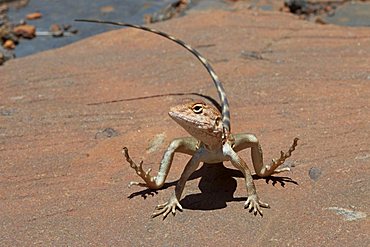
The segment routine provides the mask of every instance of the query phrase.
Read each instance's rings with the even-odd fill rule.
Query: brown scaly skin
[[[280,158],[272,160],[271,164],[264,164],[263,159],[262,150],[257,138],[254,135],[245,133],[237,134],[233,136],[230,131],[230,111],[227,96],[222,84],[211,65],[199,52],[180,40],[161,31],[146,27],[125,23],[120,23],[108,21],[92,20],[87,20],[81,19],[77,21],[98,23],[129,27],[139,29],[159,35],[180,45],[193,54],[202,64],[206,69],[211,77],[217,90],[221,103],[221,115],[217,109],[202,102],[198,102],[176,106],[170,110],[169,115],[189,133],[193,137],[180,138],[173,140],[168,147],[161,161],[157,176],[150,176],[150,168],[146,173],[142,167],[142,161],[138,165],[130,159],[127,147],[123,147],[123,152],[129,164],[144,181],[144,183],[132,182],[128,185],[137,185],[155,189],[161,188],[164,184],[172,163],[173,157],[176,152],[188,154],[192,156],[184,170],[175,189],[175,192],[167,203],[156,206],[157,211],[153,213],[153,217],[163,214],[164,219],[171,211],[174,215],[177,208],[182,209],[179,202],[186,182],[191,174],[195,171],[201,162],[212,163],[217,163],[225,161],[229,161],[244,174],[248,198],[244,206],[256,214],[262,215],[261,207],[270,207],[267,203],[260,201],[249,169],[245,162],[238,156],[237,152],[247,148],[251,148],[252,163],[257,174],[262,177],[266,177],[272,174],[291,170],[288,168],[279,168],[295,149],[297,145],[298,138],[295,138],[291,147],[287,153],[281,152]]]

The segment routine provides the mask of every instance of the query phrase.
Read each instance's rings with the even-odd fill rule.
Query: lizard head
[[[222,119],[221,115],[218,110],[214,107],[203,102],[190,103],[175,106],[171,108],[169,113],[170,117],[176,121],[180,125],[190,134],[197,139],[209,146],[216,146],[222,143],[222,138],[223,130]]]

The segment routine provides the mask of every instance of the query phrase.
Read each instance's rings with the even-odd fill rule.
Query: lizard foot
[[[244,208],[247,208],[250,212],[253,211],[255,215],[257,215],[257,211],[262,217],[263,215],[261,208],[261,207],[266,208],[270,208],[270,207],[267,203],[261,202],[256,194],[252,195],[250,195],[245,203]]]
[[[125,157],[127,162],[129,163],[131,168],[132,168],[136,171],[137,175],[141,177],[144,181],[146,183],[134,182],[135,181],[130,182],[128,186],[130,187],[133,185],[135,185],[143,187],[147,187],[153,189],[157,189],[158,187],[155,182],[155,178],[150,175],[151,169],[149,169],[145,172],[142,167],[143,161],[140,162],[138,166],[130,157],[128,153],[128,148],[126,147],[124,147],[122,153],[123,153]]]
[[[156,211],[152,214],[152,218],[156,217],[162,214],[163,214],[163,218],[164,220],[171,211],[174,216],[176,213],[176,208],[179,208],[181,212],[183,209],[181,205],[175,195],[173,195],[168,202],[159,205],[154,209],[158,211]]]

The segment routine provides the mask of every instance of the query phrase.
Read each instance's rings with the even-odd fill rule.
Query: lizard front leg
[[[158,205],[156,208],[157,211],[152,214],[152,217],[155,217],[159,215],[163,214],[163,218],[164,220],[171,211],[175,216],[176,208],[178,208],[182,211],[182,207],[179,202],[181,198],[186,182],[189,178],[192,173],[197,169],[200,163],[200,158],[201,154],[200,152],[196,152],[188,162],[184,169],[178,182],[176,186],[174,194],[170,197],[169,201],[163,204]]]
[[[261,207],[268,208],[270,208],[268,204],[261,201],[260,200],[257,194],[255,185],[254,184],[250,169],[248,167],[242,158],[240,158],[238,154],[234,151],[228,143],[225,143],[223,147],[223,151],[226,156],[228,156],[233,166],[234,166],[242,172],[245,178],[245,184],[247,192],[248,199],[245,203],[245,208],[248,208],[249,212],[253,210],[254,214],[257,214],[257,212],[262,216],[262,212]]]
[[[160,164],[159,169],[157,176],[150,175],[151,169],[149,169],[145,172],[142,167],[143,161],[142,161],[137,165],[129,156],[127,147],[124,147],[122,151],[127,161],[130,165],[136,172],[138,176],[144,180],[144,183],[140,182],[130,182],[128,186],[136,185],[144,187],[147,187],[151,189],[158,189],[162,187],[169,172],[170,168],[172,164],[174,154],[177,152],[193,155],[196,151],[198,142],[195,138],[191,137],[187,137],[185,138],[178,138],[173,140],[168,147],[164,154]]]
[[[239,152],[239,151],[247,148],[251,148],[251,154],[252,160],[256,174],[261,177],[266,177],[276,173],[278,173],[291,170],[287,167],[283,168],[278,167],[283,164],[286,159],[291,156],[291,154],[295,149],[296,145],[297,147],[298,138],[295,138],[290,148],[286,153],[281,151],[279,159],[273,159],[271,163],[267,164],[264,164],[263,159],[263,155],[261,146],[258,141],[257,137],[252,134],[243,133],[235,135],[235,144],[233,148],[235,152]]]

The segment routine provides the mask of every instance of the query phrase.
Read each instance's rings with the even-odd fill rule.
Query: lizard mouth
[[[185,122],[197,124],[201,124],[201,122],[189,117],[187,117],[180,113],[171,111],[168,113],[171,118],[177,122]]]
[[[171,118],[180,118],[180,114],[177,112],[173,111],[169,111],[168,113]]]
[[[177,112],[170,111],[169,113],[168,113],[171,118],[177,122],[180,121],[191,122],[195,122],[190,120],[192,119],[188,118],[182,114],[181,114]]]
[[[169,116],[174,119],[174,118],[178,118],[178,114],[175,112],[170,111],[169,113],[168,111]]]

